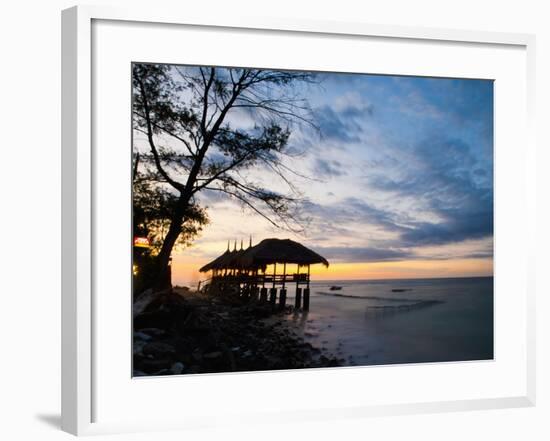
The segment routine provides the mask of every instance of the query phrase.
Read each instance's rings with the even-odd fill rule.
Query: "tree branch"
[[[148,100],[146,94],[145,87],[142,79],[138,77],[137,80],[139,84],[144,107],[147,130],[147,136],[151,151],[154,157],[155,164],[159,172],[167,182],[171,185],[176,189],[180,191],[184,188],[182,184],[172,179],[164,169],[160,161],[160,160],[153,136],[152,122],[150,116],[150,112]]]

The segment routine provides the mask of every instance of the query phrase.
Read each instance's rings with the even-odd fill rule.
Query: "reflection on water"
[[[435,279],[388,281],[339,281],[312,284],[311,310],[307,313],[298,312],[290,315],[286,318],[308,342],[345,360],[345,365],[365,365],[449,361],[482,360],[493,358],[493,278],[467,278],[463,279]],[[330,285],[343,286],[337,293],[330,292]]]

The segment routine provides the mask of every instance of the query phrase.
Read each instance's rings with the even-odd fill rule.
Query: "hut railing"
[[[260,285],[267,284],[300,283],[308,283],[308,273],[300,273],[298,274],[288,274],[284,275],[280,274],[275,275],[271,274],[259,274],[255,275],[239,274],[217,275],[206,281],[201,281],[201,286],[208,281],[214,281],[232,283],[242,283]]]

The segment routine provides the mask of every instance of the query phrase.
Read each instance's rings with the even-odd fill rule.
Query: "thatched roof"
[[[198,271],[203,272],[207,272],[211,270],[224,268],[225,267],[221,266],[225,261],[229,259],[231,255],[235,253],[235,251],[232,251],[226,250],[223,254],[218,257],[204,266]]]
[[[302,265],[315,264],[320,263],[328,267],[329,263],[325,258],[299,243],[288,239],[265,239],[255,246],[246,250],[237,260],[241,267],[248,268],[253,268],[264,267],[271,264],[278,263],[285,263]]]
[[[207,272],[211,270],[228,268],[255,269],[264,267],[276,263],[285,263],[303,265],[308,265],[320,263],[328,267],[329,263],[325,258],[299,243],[288,239],[265,239],[255,246],[245,249],[229,251],[229,250],[200,269],[199,272]]]
[[[232,269],[241,268],[239,261],[241,257],[247,250],[241,249],[236,251],[235,251],[223,261],[221,263],[222,267],[220,268],[225,268]]]
[[[201,268],[198,270],[201,272],[207,272],[212,270],[227,269],[240,268],[238,260],[246,250],[240,249],[242,250],[231,250],[233,251],[226,250],[223,254]]]

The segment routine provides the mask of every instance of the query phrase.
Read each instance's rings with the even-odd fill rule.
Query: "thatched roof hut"
[[[201,268],[200,268],[199,272],[207,272],[212,270],[216,270],[225,268],[227,268],[223,266],[225,262],[229,260],[236,251],[231,251],[228,249],[221,255]]]
[[[282,264],[294,264],[303,265],[322,264],[328,267],[329,263],[325,258],[310,249],[299,243],[288,239],[272,239],[265,239],[255,246],[239,250],[227,251],[223,254],[206,265],[199,269],[200,272],[207,272],[211,270],[230,269],[253,269],[264,268],[268,265],[279,263]]]
[[[310,266],[316,264],[322,264],[328,267],[329,263],[325,258],[299,243],[288,239],[277,239],[273,238],[263,240],[257,245],[244,249],[237,250],[236,245],[232,251],[228,249],[220,256],[201,268],[200,272],[213,271],[212,278],[199,282],[199,290],[203,281],[210,292],[218,293],[237,293],[247,299],[255,299],[266,303],[269,285],[269,301],[273,306],[276,302],[277,287],[280,286],[279,297],[279,304],[282,309],[286,304],[287,286],[294,283],[296,289],[295,302],[295,309],[301,308],[303,295],[303,310],[309,310],[310,288]],[[287,264],[293,264],[298,265],[297,271],[287,272]],[[266,270],[268,265],[273,265],[273,271],[267,274]],[[282,264],[282,271],[277,272],[278,264]],[[301,271],[302,266],[307,268]]]
[[[221,255],[198,270],[201,272],[207,272],[212,270],[231,269],[235,269],[240,268],[238,261],[243,254],[246,250],[242,248],[242,242],[240,251],[236,249],[236,243],[234,249],[230,251],[229,248]]]
[[[310,249],[299,243],[288,239],[278,239],[273,238],[263,240],[257,245],[248,249],[237,259],[238,263],[241,268],[258,268],[277,263],[287,264],[310,265],[319,263],[328,267],[329,263],[325,258]]]

